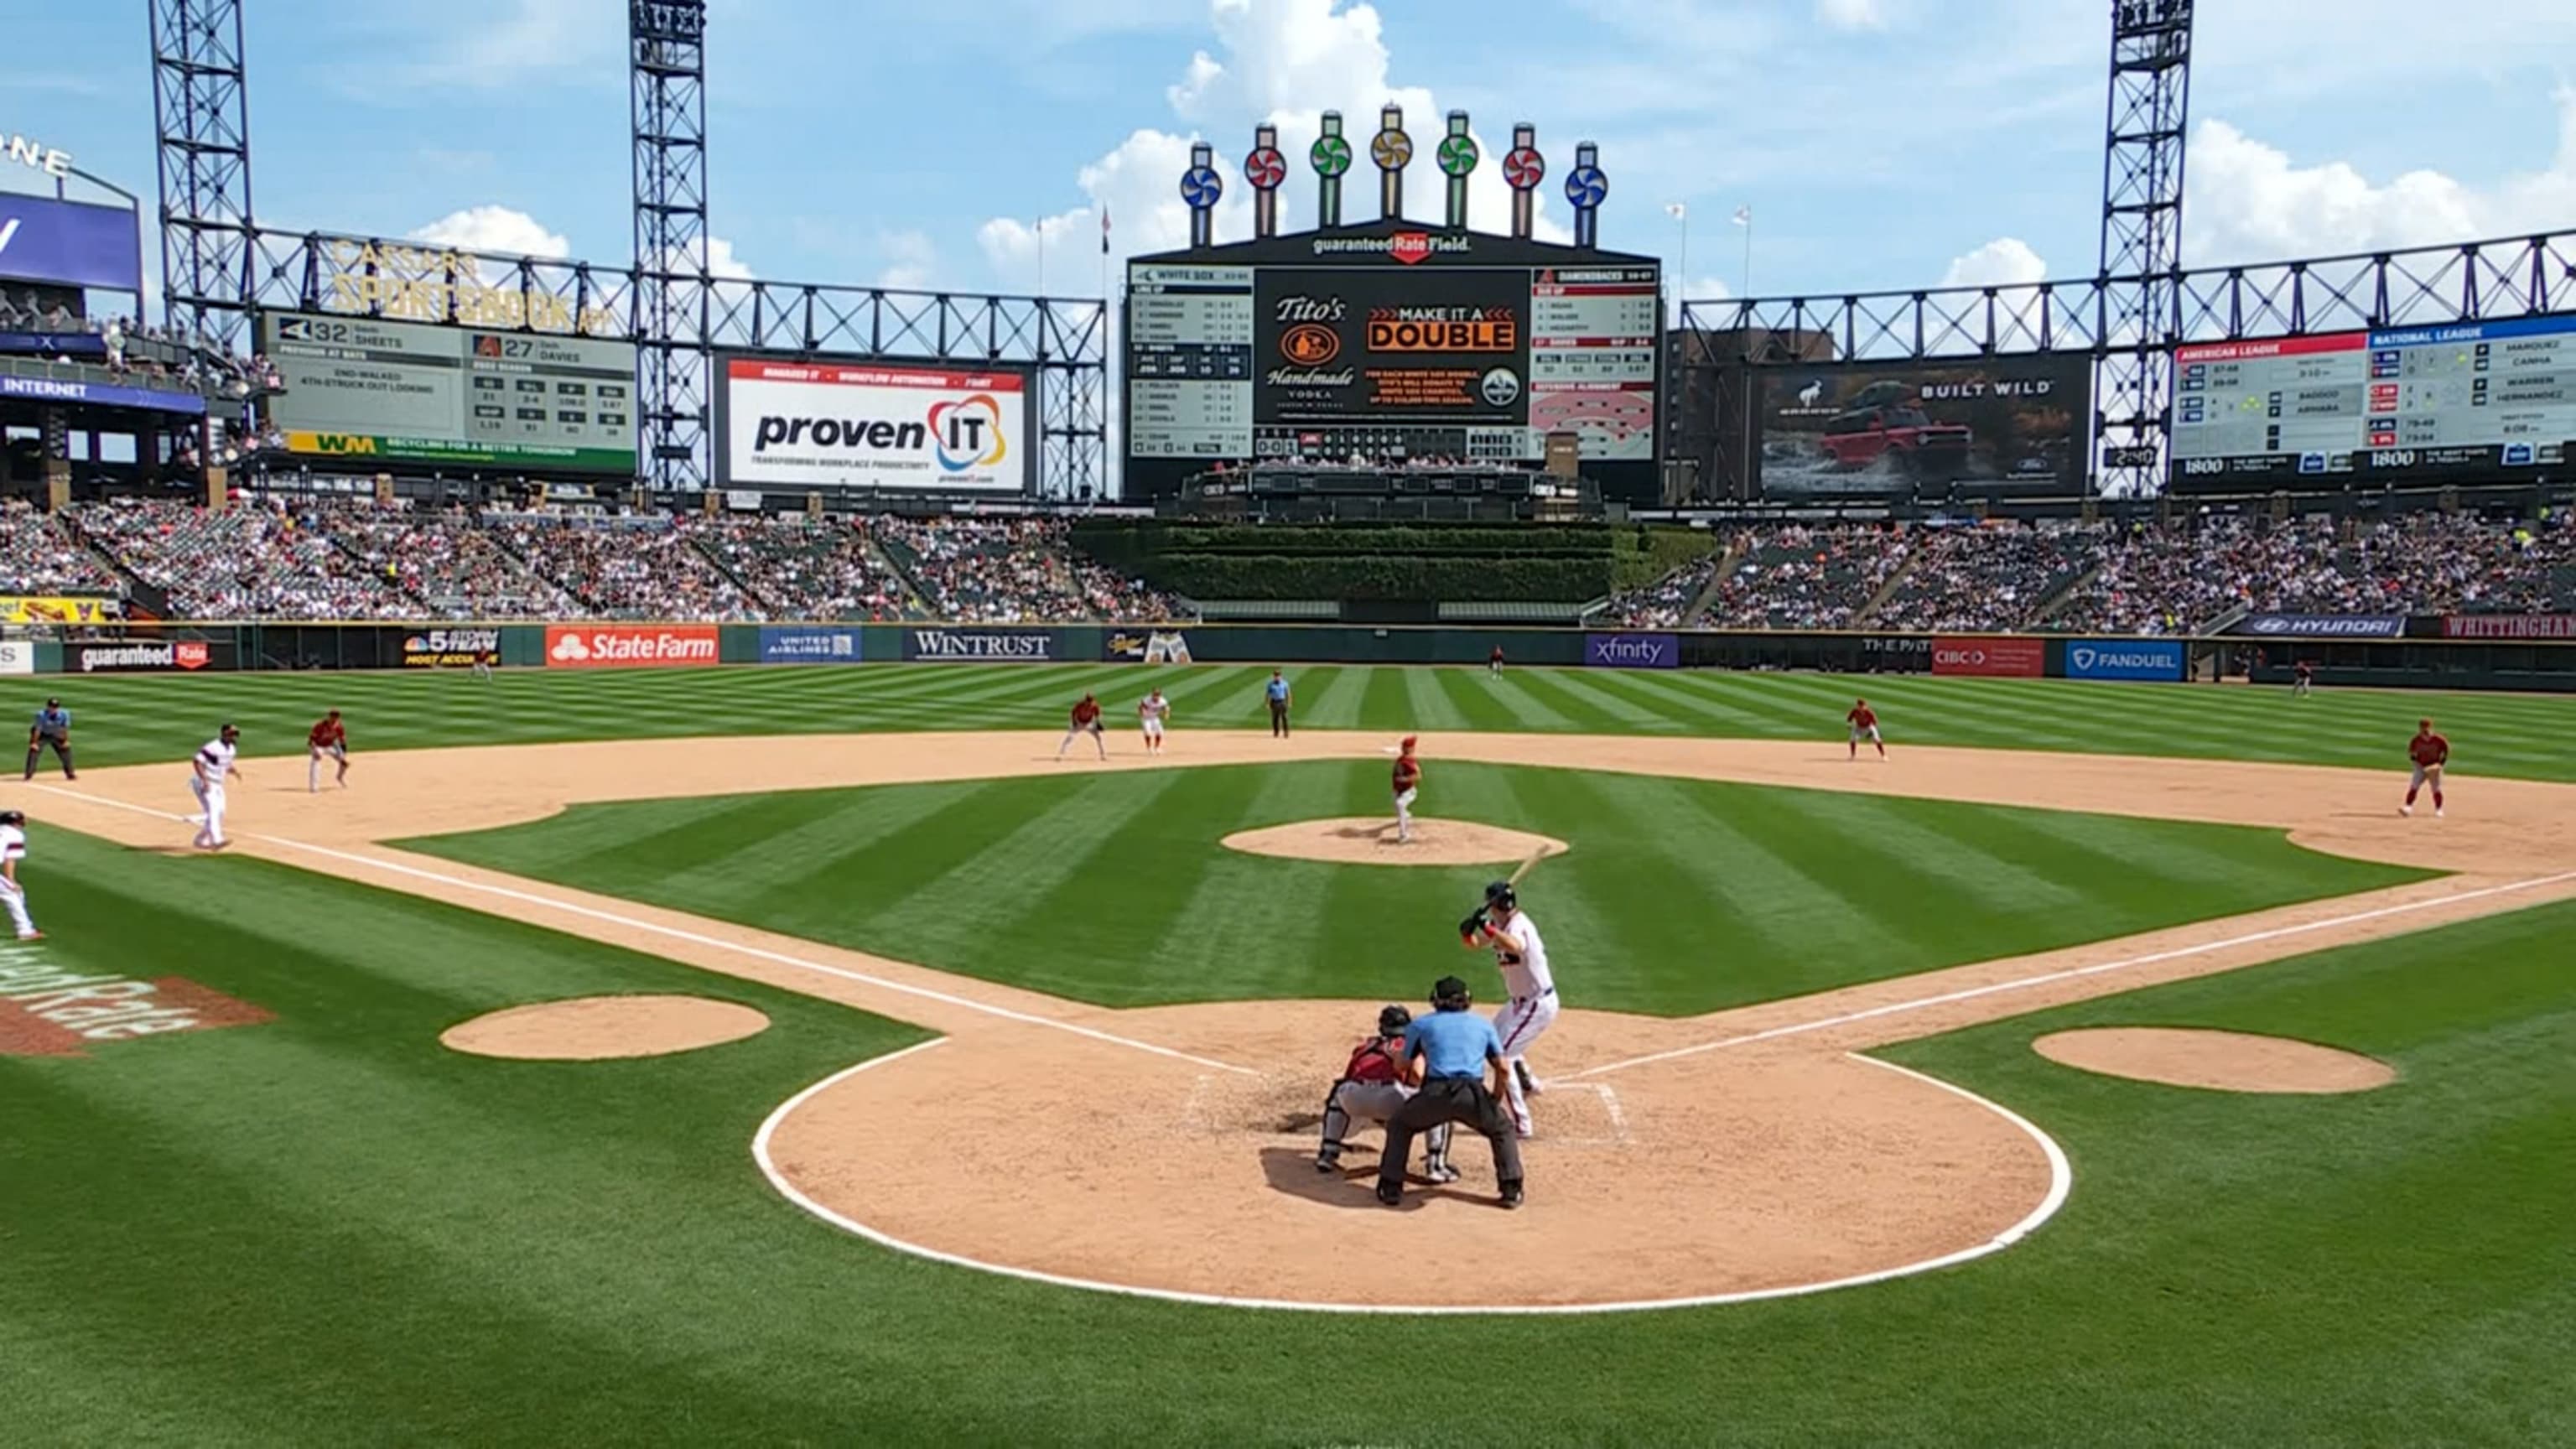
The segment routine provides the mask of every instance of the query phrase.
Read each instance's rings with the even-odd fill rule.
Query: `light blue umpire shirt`
[[[1450,1078],[1480,1079],[1487,1063],[1503,1060],[1502,1045],[1488,1018],[1469,1010],[1437,1011],[1415,1018],[1405,1033],[1407,1059],[1419,1056],[1425,1062],[1425,1079]]]

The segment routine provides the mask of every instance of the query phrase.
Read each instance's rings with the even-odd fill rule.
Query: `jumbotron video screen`
[[[1660,270],[1655,260],[1474,233],[1409,230],[1371,233],[1311,233],[1136,260],[1129,265],[1125,339],[1127,496],[1150,499],[1217,463],[1301,460],[1382,464],[1425,459],[1539,467],[1550,432],[1573,431],[1584,471],[1612,497],[1653,488],[1658,446]]]

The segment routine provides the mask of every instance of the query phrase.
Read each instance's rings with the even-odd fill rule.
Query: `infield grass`
[[[2576,906],[2542,908],[2005,1021],[1886,1053],[1992,1096],[2053,1132],[2076,1165],[2070,1204],[2035,1237],[1958,1270],[1807,1298],[1636,1316],[1385,1321],[1174,1306],[1025,1284],[893,1255],[811,1220],[768,1191],[746,1150],[760,1117],[799,1086],[917,1035],[864,1013],[255,860],[166,858],[43,830],[26,871],[51,958],[80,971],[182,975],[276,1011],[276,1023],[98,1048],[89,1060],[1,1058],[0,1443],[345,1444],[356,1442],[1084,1445],[2267,1444],[2532,1444],[2576,1442],[2576,1237],[2565,1230],[2576,1171]],[[2293,1034],[2383,1056],[2403,1073],[2388,1089],[2352,1097],[2251,1097],[2120,1082],[2051,1065],[2026,1048],[2043,1031],[2120,1022],[2199,1025]],[[503,1063],[445,1054],[434,1035],[460,1018],[526,1000],[593,991],[698,990],[768,1010],[770,1032],[708,1051],[623,1063]],[[1355,1227],[1350,1271],[1498,1275],[1495,1263],[1379,1263]]]
[[[1203,767],[582,805],[540,822],[404,843],[430,854],[1110,1006],[1300,996],[1410,1000],[1462,961],[1454,928],[1500,869],[1331,864],[1242,854],[1218,843],[1239,829],[1384,811],[1384,764],[1358,761]],[[1573,849],[1542,864],[1521,888],[1572,1003],[1677,1016],[2403,883],[2427,873],[2308,852],[2271,830],[1557,769],[1450,764],[1438,767],[1436,814],[1556,836]]]
[[[1914,743],[2404,768],[2404,743],[2419,716],[2434,715],[2454,745],[2455,774],[2576,780],[2576,696],[2328,689],[2302,701],[2276,688],[1877,676],[1515,669],[1496,679],[1477,668],[1320,667],[1291,669],[1301,726],[1382,731],[1509,730],[1843,740],[1842,716],[1856,694],[1871,697],[1894,748]],[[1133,731],[1132,701],[1159,684],[1175,703],[1175,728],[1265,728],[1261,667],[885,665],[506,672],[486,683],[462,673],[292,673],[25,679],[0,699],[26,717],[51,693],[75,710],[75,739],[85,765],[184,760],[227,717],[243,725],[246,756],[294,754],[324,708],[344,709],[358,755],[380,749],[657,736],[766,736],[823,731],[1059,728],[1071,701],[1090,690],[1109,703],[1111,724]]]

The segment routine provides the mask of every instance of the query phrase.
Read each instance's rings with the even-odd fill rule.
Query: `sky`
[[[1181,245],[1188,221],[1176,189],[1193,138],[1213,141],[1228,181],[1218,238],[1250,234],[1240,163],[1256,121],[1276,120],[1292,162],[1282,225],[1310,225],[1315,200],[1302,157],[1321,110],[1341,108],[1364,139],[1382,102],[1400,102],[1423,152],[1408,195],[1437,210],[1428,150],[1449,108],[1469,110],[1485,151],[1471,218],[1499,230],[1507,201],[1497,168],[1513,122],[1534,122],[1551,167],[1540,229],[1562,237],[1568,214],[1559,187],[1577,141],[1596,141],[1609,181],[1602,244],[1662,255],[1690,298],[1827,293],[2088,276],[2097,264],[2109,0],[992,0],[932,5],[881,0],[710,0],[707,45],[711,266],[724,275],[901,288],[1101,296],[1101,211],[1117,257]],[[2566,0],[2478,0],[2428,13],[2421,0],[2215,0],[2199,7],[2184,218],[2187,265],[2354,252],[2576,226],[2576,8]],[[623,266],[632,253],[624,6],[613,0],[447,0],[436,7],[246,0],[254,214],[264,226],[400,237]],[[12,63],[0,72],[0,132],[38,137],[148,200],[155,186],[149,51],[143,0],[7,0]]]

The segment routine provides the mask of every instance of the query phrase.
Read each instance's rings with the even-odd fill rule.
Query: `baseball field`
[[[0,949],[0,1443],[1635,1444],[2576,1443],[2576,800],[2575,701],[2527,696],[1733,674],[1370,668],[1294,669],[1295,735],[1269,737],[1257,668],[867,665],[718,670],[69,678],[13,685],[22,713],[62,694],[81,772],[0,784],[30,824],[20,878],[45,939]],[[1500,979],[1455,933],[1483,886],[1543,846],[1520,899],[1545,929],[1565,1015],[1538,1042],[1526,1206],[1502,1211],[1483,1143],[1461,1137],[1462,1181],[1375,1203],[1373,1128],[1334,1174],[1313,1168],[1323,1095],[1377,1012],[1455,971],[1492,1007]],[[187,757],[227,719],[243,730],[227,853],[189,851]],[[2407,735],[2430,714],[2454,746],[2446,814],[2401,817]],[[1386,841],[1389,749],[1421,735],[1423,844]],[[351,728],[350,785],[308,792],[305,728],[335,706]],[[1841,721],[1858,688],[1880,712],[1891,756],[1848,758]],[[1175,705],[1169,754],[1142,753],[1133,701],[1158,684]],[[1108,706],[1107,760],[1062,724],[1087,689]]]

